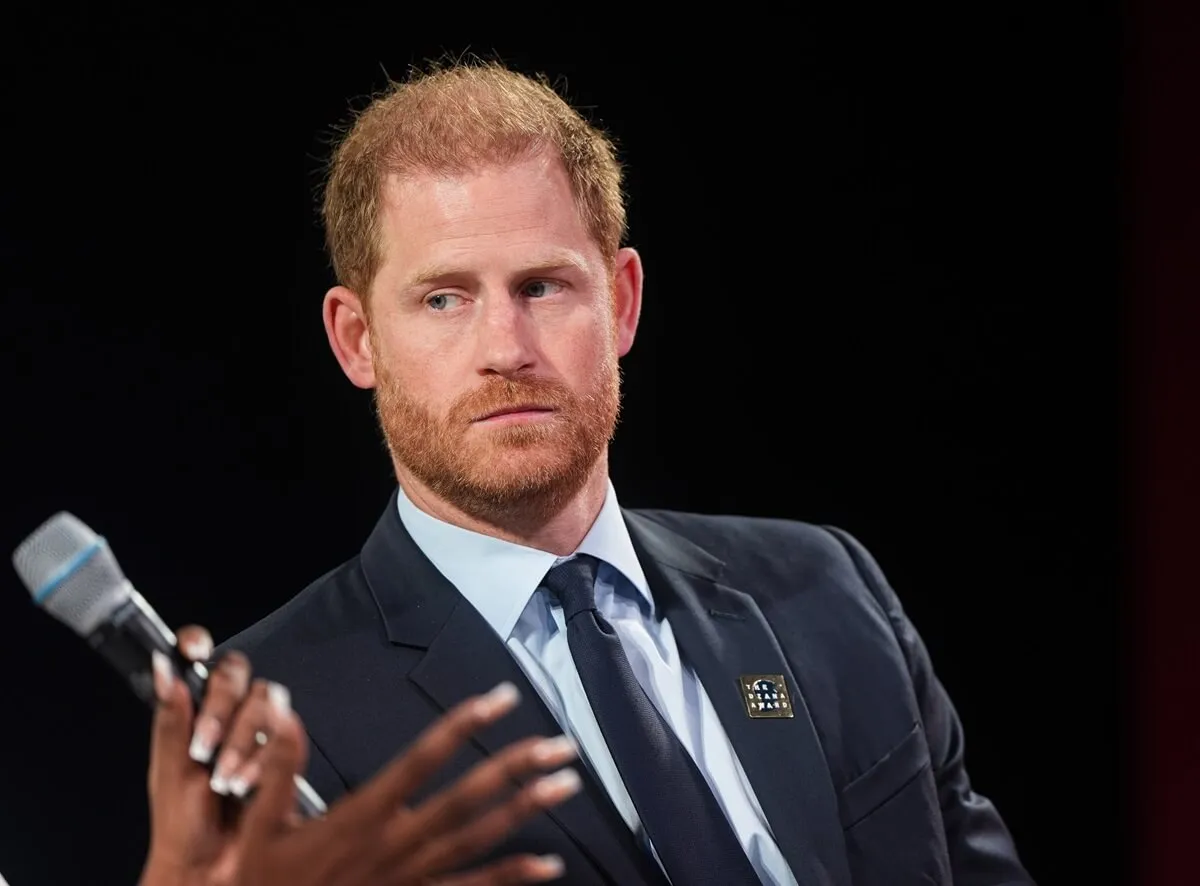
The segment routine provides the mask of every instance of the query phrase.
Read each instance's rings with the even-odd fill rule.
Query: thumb
[[[153,677],[157,704],[153,719],[149,773],[149,789],[152,798],[160,790],[178,785],[191,765],[188,749],[192,733],[193,709],[191,697],[183,681],[177,677],[170,659],[164,654],[156,650],[152,654]]]
[[[271,683],[268,688],[270,737],[260,755],[261,774],[256,791],[244,814],[243,821],[245,840],[252,842],[273,835],[290,820],[296,806],[294,776],[304,770],[307,758],[307,748],[303,727],[291,708],[289,691],[280,684]]]

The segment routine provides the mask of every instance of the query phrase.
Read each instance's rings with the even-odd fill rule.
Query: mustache
[[[555,380],[536,377],[512,378],[492,377],[478,388],[459,398],[448,413],[452,423],[468,423],[495,412],[520,406],[536,406],[553,409],[564,409],[574,404],[574,397],[568,386]]]

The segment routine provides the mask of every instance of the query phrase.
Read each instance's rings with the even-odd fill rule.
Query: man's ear
[[[348,288],[341,286],[335,286],[327,292],[323,302],[323,320],[330,346],[343,371],[351,382],[359,388],[369,389],[375,387],[375,376],[372,356],[373,352],[366,310],[359,296]]]
[[[635,249],[627,247],[618,251],[614,267],[614,308],[616,324],[618,356],[624,357],[632,347],[636,333],[642,304],[643,268],[640,256]]]

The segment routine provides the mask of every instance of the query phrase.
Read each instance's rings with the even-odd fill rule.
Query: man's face
[[[581,223],[561,161],[540,156],[506,168],[489,168],[462,176],[393,178],[385,183],[381,216],[383,260],[370,294],[370,336],[378,413],[393,459],[437,495],[472,516],[488,520],[549,518],[581,489],[604,452],[615,427],[619,401],[618,355],[628,348],[619,343],[612,267]]]

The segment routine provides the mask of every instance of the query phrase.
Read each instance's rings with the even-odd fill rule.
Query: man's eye
[[[451,293],[435,293],[430,295],[426,299],[426,303],[432,310],[440,312],[455,306],[456,300],[460,297]]]
[[[535,299],[544,297],[555,294],[563,288],[562,284],[551,281],[533,281],[525,285],[523,292],[528,296]]]

